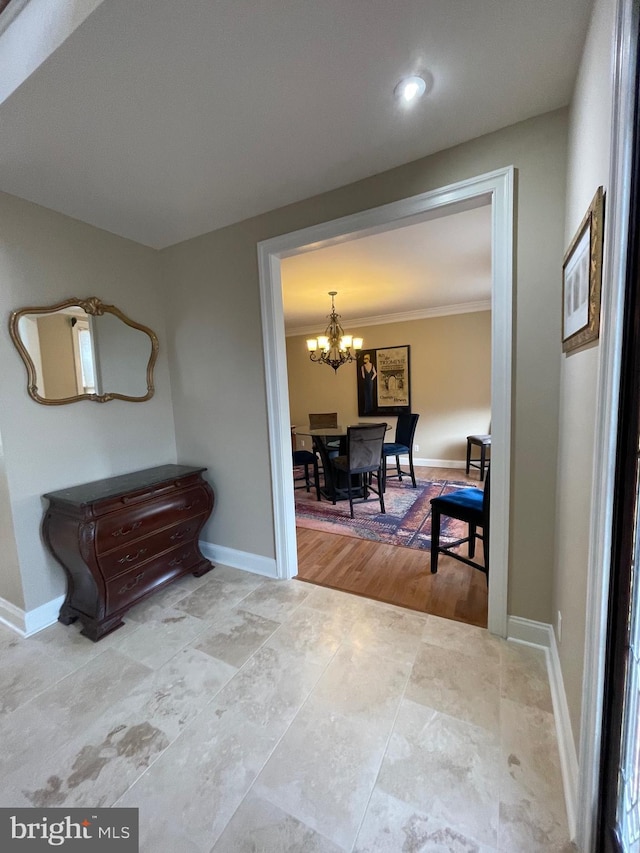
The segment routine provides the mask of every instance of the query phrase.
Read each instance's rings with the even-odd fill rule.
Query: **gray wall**
[[[15,571],[0,575],[0,597],[30,611],[65,592],[64,573],[45,551],[39,532],[45,503],[40,496],[45,492],[96,479],[175,461],[175,440],[162,306],[156,291],[158,276],[157,252],[14,197],[0,193],[0,310],[7,320],[10,312],[26,306],[48,305],[72,296],[83,298],[94,295],[121,308],[131,318],[147,324],[158,333],[162,345],[156,372],[156,396],[145,404],[114,401],[103,404],[85,401],[62,406],[42,406],[28,397],[25,367],[10,339],[6,322],[0,335],[0,427],[23,594],[17,588]],[[10,524],[5,519],[1,529],[3,552],[11,535]]]
[[[587,575],[590,514],[593,486],[594,436],[600,349],[595,343],[575,352],[559,356],[561,368],[561,387],[559,421],[559,451],[557,485],[557,521],[552,622],[557,627],[557,613],[562,612],[562,636],[557,638],[565,688],[575,742],[579,742],[587,596]],[[566,202],[565,245],[569,245],[599,185],[607,189],[609,162],[612,92],[611,77],[615,0],[596,0],[594,10],[577,81],[570,114]]]
[[[216,544],[269,557],[274,557],[273,524],[256,245],[258,241],[426,191],[513,164],[517,170],[517,251],[515,305],[512,488],[509,613],[549,623],[551,612],[559,378],[560,294],[563,247],[567,112],[560,110],[513,126],[393,170],[185,242],[161,251],[178,455],[181,461],[207,464],[219,504],[203,535]]]
[[[6,463],[2,443],[0,439],[0,597],[4,599],[20,609],[24,609],[25,603],[13,521],[13,514],[6,472]]]
[[[0,424],[26,608],[31,609],[63,593],[63,573],[46,554],[38,536],[45,491],[176,459],[206,465],[217,496],[216,509],[203,535],[214,544],[269,557],[275,555],[256,245],[260,240],[419,193],[509,165],[517,168],[517,279],[515,297],[512,517],[509,613],[547,622],[551,620],[554,510],[559,371],[559,293],[563,235],[567,113],[563,110],[530,120],[357,183],[174,246],[159,253],[10,196],[0,196],[0,274],[4,283],[0,299],[4,313],[26,305],[47,304],[67,297],[96,295],[157,330],[161,343],[156,396],[146,404],[84,402],[61,407],[38,406],[26,394],[25,370],[6,332],[0,337],[3,371],[0,377]]]

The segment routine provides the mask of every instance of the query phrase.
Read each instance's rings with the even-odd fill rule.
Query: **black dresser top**
[[[44,497],[53,501],[61,501],[78,506],[88,505],[104,499],[113,498],[167,482],[171,482],[207,470],[205,467],[197,467],[173,464],[169,464],[144,470],[91,482],[45,494]]]

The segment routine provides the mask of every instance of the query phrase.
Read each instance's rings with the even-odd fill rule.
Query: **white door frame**
[[[355,233],[371,233],[443,215],[445,208],[468,209],[489,201],[492,206],[492,356],[491,387],[492,427],[490,577],[488,611],[489,632],[505,637],[507,630],[507,607],[511,449],[514,212],[514,167],[510,166],[448,186],[266,240],[258,244],[258,256],[272,480],[276,573],[279,578],[291,578],[297,574],[297,552],[293,482],[291,474],[291,449],[285,333],[279,260],[296,254],[305,247],[322,248]]]

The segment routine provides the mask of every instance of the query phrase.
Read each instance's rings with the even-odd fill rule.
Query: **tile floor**
[[[484,630],[295,581],[281,583],[220,566],[204,578],[185,578],[131,611],[123,628],[96,644],[80,636],[78,627],[57,624],[24,641],[0,625],[0,806],[133,806],[139,808],[142,853],[285,853],[390,853],[426,851],[527,853],[570,850],[550,694],[542,652],[492,637]]]

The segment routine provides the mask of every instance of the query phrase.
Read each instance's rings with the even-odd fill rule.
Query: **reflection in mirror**
[[[154,333],[148,328],[129,319],[118,309],[93,297],[87,300],[71,299],[53,306],[28,308],[12,313],[10,321],[11,335],[26,365],[29,377],[28,390],[33,399],[46,404],[54,405],[88,399],[103,402],[113,399],[140,401],[148,399],[154,394],[153,369],[157,355],[158,342]]]

